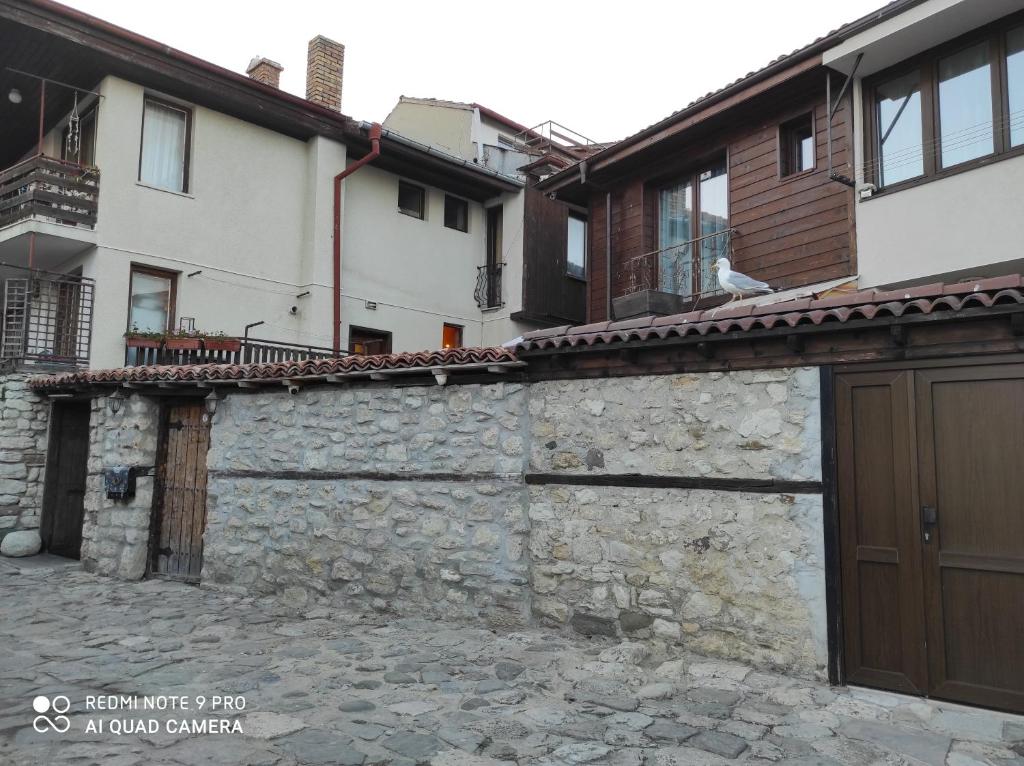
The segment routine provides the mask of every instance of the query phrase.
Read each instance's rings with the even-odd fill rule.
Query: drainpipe
[[[380,155],[380,143],[382,128],[380,124],[373,122],[368,131],[371,144],[371,152],[360,159],[335,176],[333,180],[333,349],[336,354],[341,351],[341,330],[340,326],[341,312],[341,199],[342,181],[363,166],[371,162]]]
[[[611,249],[612,231],[611,219],[612,215],[612,196],[610,190],[606,194],[606,225],[605,238],[606,260],[606,321],[613,321],[612,310],[612,279],[611,275],[612,267],[612,253]]]

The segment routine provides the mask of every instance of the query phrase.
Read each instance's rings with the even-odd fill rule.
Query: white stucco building
[[[851,75],[855,157],[857,266],[862,287],[955,280],[1020,272],[1024,267],[1024,220],[1019,191],[1024,185],[1024,9],[1020,0],[929,0],[901,3],[899,12],[823,52],[823,63],[842,75]],[[836,97],[842,78],[836,77],[832,96]]]
[[[491,300],[481,300],[478,281],[488,262],[489,209],[521,199],[523,176],[470,161],[465,157],[350,118],[340,112],[344,47],[320,36],[310,42],[306,100],[278,90],[279,65],[254,58],[247,78],[61,6],[14,1],[0,8],[0,253],[10,300],[5,305],[4,357],[105,367],[148,361],[199,361],[210,357],[203,353],[167,358],[166,351],[126,349],[125,333],[135,328],[157,334],[185,329],[272,341],[214,357],[224,361],[291,358],[349,350],[366,353],[430,350],[445,346],[497,344],[522,332],[509,318],[513,293],[509,285],[483,285]],[[513,214],[490,246],[514,240]]]

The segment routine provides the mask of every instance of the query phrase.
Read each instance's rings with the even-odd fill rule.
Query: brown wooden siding
[[[693,169],[685,158],[728,156],[730,225],[735,229],[733,241],[733,267],[780,289],[800,286],[856,273],[853,231],[853,190],[828,178],[827,113],[823,72],[766,104],[752,105],[729,123],[734,127],[693,138],[688,144],[664,146],[658,156],[612,185],[612,295],[617,298],[628,290],[625,265],[631,258],[658,249],[658,189],[678,175]],[[781,179],[779,172],[779,126],[787,120],[814,111],[816,162],[815,169]],[[605,192],[592,187],[591,209],[589,321],[606,320]],[[836,114],[832,128],[832,159],[835,172],[849,176],[849,98]]]

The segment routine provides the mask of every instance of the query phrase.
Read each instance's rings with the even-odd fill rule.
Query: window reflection
[[[876,89],[879,148],[879,177],[881,187],[922,175],[924,171],[920,82],[919,73],[915,71],[881,85]]]
[[[992,153],[994,149],[993,134],[991,76],[987,43],[982,43],[939,61],[939,112],[941,135],[941,160],[944,168]]]
[[[1024,144],[1024,27],[1020,27],[1009,32],[1007,38],[1007,78],[1009,113],[1008,120],[1011,146],[1018,146]]]

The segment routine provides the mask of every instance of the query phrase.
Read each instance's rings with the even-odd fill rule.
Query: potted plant
[[[165,334],[161,331],[140,330],[135,324],[134,326],[124,334],[126,341],[126,346],[130,348],[160,348]]]
[[[164,347],[169,350],[199,350],[202,343],[202,337],[193,331],[178,330],[171,333],[167,334],[164,340]]]
[[[220,351],[232,353],[237,353],[241,348],[241,341],[237,338],[228,336],[222,331],[216,331],[218,332],[208,333],[203,336],[203,346],[208,351]]]

